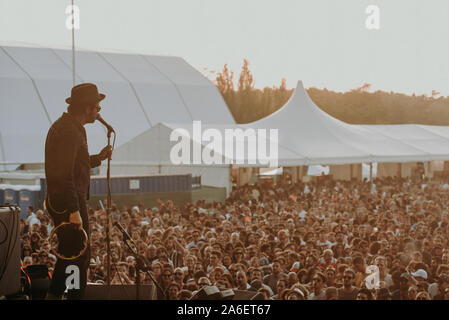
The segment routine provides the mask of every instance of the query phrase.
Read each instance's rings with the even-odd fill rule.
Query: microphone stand
[[[107,131],[107,144],[108,150],[111,150],[111,152],[108,157],[107,170],[107,194],[106,217],[106,248],[107,252],[106,271],[107,295],[108,299],[110,298],[111,278],[110,273],[111,275],[111,260],[110,237],[110,223],[111,201],[111,196],[110,173],[110,165],[112,154],[111,143],[111,135],[114,131],[114,146],[115,144],[115,140],[116,136],[114,130],[98,113],[96,119],[100,122],[106,127]]]
[[[110,236],[110,222],[111,200],[111,194],[110,175],[110,171],[111,153],[108,158],[107,167],[107,194],[106,217],[106,232],[107,266],[107,285],[108,299],[110,298],[111,278],[110,280],[111,266],[111,259]],[[107,146],[110,147],[111,145],[111,135],[113,131],[108,128],[107,138],[108,142]]]
[[[161,291],[167,300],[167,294],[165,293],[149,271],[148,262],[146,258],[138,253],[136,244],[134,242],[129,236],[125,230],[118,229],[122,234],[124,242],[136,260],[136,300],[140,300],[139,291],[140,293],[140,271],[144,271],[148,275],[155,285],[157,289]],[[134,245],[132,246],[128,243],[130,242]]]

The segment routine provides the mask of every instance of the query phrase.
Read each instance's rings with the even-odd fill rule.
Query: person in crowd
[[[312,280],[313,291],[312,292],[309,296],[308,300],[326,300],[326,293],[325,286],[326,278],[324,274],[320,272],[317,272],[314,276]]]
[[[359,290],[357,294],[356,300],[373,300],[373,296],[371,291],[366,288],[363,288]]]
[[[413,289],[410,293],[409,290],[410,286],[409,285],[410,279],[410,275],[407,273],[402,273],[399,278],[399,288],[392,293],[392,300],[409,300],[410,298],[410,294],[412,294],[413,296]],[[414,295],[416,295],[415,291]],[[416,285],[415,288],[417,288]]]
[[[27,224],[31,227],[35,224],[39,225],[39,226],[41,225],[41,221],[39,220],[34,212],[34,207],[32,206],[28,206],[27,209],[27,215],[26,220],[25,218]]]
[[[447,288],[449,288],[449,275],[447,274],[442,274],[438,277],[437,284],[437,293],[433,298],[433,300],[445,300],[445,293]]]
[[[415,300],[431,300],[430,296],[427,292],[423,291],[422,292],[418,292],[418,294],[416,296]]]
[[[183,289],[184,281],[184,275],[185,277],[184,271],[181,267],[177,267],[174,271],[174,282],[178,283],[179,285],[179,290],[181,290]]]
[[[220,267],[223,271],[227,271],[226,267],[222,264],[221,259],[222,255],[220,251],[218,250],[212,250],[209,260],[210,262],[207,268],[207,272],[209,273],[216,268]]]
[[[343,280],[343,287],[339,289],[338,290],[338,300],[356,300],[359,289],[353,285],[355,277],[355,272],[351,269],[347,269],[344,271]]]
[[[182,290],[178,292],[178,295],[177,300],[190,300],[192,297],[192,292],[188,290]]]
[[[352,261],[354,269],[356,273],[354,281],[355,286],[360,288],[362,284],[362,283],[368,275],[366,272],[366,265],[362,255],[356,255],[353,259]]]
[[[242,270],[239,270],[236,275],[236,290],[247,290],[251,288],[247,281],[246,272]]]
[[[158,288],[157,292],[157,296],[158,300],[162,300],[169,299],[168,294],[169,285],[173,283],[173,278],[174,278],[172,270],[169,268],[164,268],[158,280],[159,285],[161,289]]]
[[[180,287],[179,283],[175,282],[173,282],[168,285],[167,292],[168,296],[168,300],[178,300],[179,298],[178,293],[179,295]]]
[[[264,277],[263,282],[265,284],[269,286],[272,290],[274,294],[278,294],[277,288],[277,284],[280,279],[286,276],[283,272],[282,273],[281,266],[278,260],[277,260],[273,262],[272,267],[272,273]]]
[[[288,289],[288,283],[286,278],[282,278],[278,280],[277,285],[277,291],[278,293],[272,296],[272,299],[275,300],[282,300],[281,298],[282,294],[281,294],[284,290]]]
[[[415,300],[416,298],[416,296],[418,292],[418,287],[415,285],[411,285],[410,287],[409,285],[408,294],[408,300]]]
[[[251,282],[251,286],[254,281],[260,281],[260,287],[265,288],[269,293],[271,298],[272,295],[273,297],[273,293],[271,287],[263,283],[262,272],[262,270],[258,268],[254,268],[251,273],[251,277],[250,278]],[[260,288],[256,289],[259,290]]]
[[[326,290],[326,300],[338,300],[338,293],[337,288],[332,286],[328,286]]]

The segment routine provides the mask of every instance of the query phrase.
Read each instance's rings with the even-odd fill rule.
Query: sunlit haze
[[[215,79],[215,72],[220,71],[226,62],[238,76],[244,57],[248,59],[258,88],[280,84],[281,78],[286,78],[288,88],[294,87],[298,79],[303,81],[306,87],[314,86],[339,91],[343,91],[358,87],[365,83],[372,84],[372,90],[396,91],[406,93],[429,94],[434,90],[449,96],[449,0],[388,0],[312,0],[130,0],[124,1],[90,0],[75,0],[80,9],[80,29],[76,31],[76,44],[78,48],[113,51],[180,56],[211,79]],[[24,0],[0,0],[0,40],[2,44],[51,46],[69,48],[71,44],[71,31],[64,26],[67,16],[64,11],[71,1],[53,0],[28,1]],[[365,11],[368,5],[377,5],[380,10],[380,30],[368,30],[365,25],[368,15]]]

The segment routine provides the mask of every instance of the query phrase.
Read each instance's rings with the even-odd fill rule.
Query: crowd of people
[[[141,205],[127,208],[112,206],[111,221],[118,221],[129,233],[139,254],[144,257],[149,270],[140,272],[141,284],[153,284],[152,278],[158,282],[157,299],[191,299],[204,286],[256,292],[265,299],[290,300],[449,300],[449,210],[448,185],[440,181],[426,179],[415,181],[398,178],[383,178],[372,181],[335,181],[331,179],[319,179],[306,183],[287,183],[246,185],[234,188],[225,202],[201,202],[179,206],[170,201],[160,201],[153,208],[146,208]],[[29,207],[28,218],[21,222],[23,265],[46,264],[51,272],[55,264],[56,239],[48,239],[54,225],[46,212]],[[106,283],[106,252],[105,231],[106,213],[99,208],[89,208],[90,236],[90,265],[88,273],[89,282],[99,284]],[[111,284],[134,284],[136,280],[136,259],[123,241],[121,231],[111,227]]]

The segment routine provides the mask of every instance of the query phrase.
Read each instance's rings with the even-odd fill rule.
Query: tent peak
[[[304,86],[302,80],[298,80],[297,83],[295,90],[301,89],[304,90]]]

